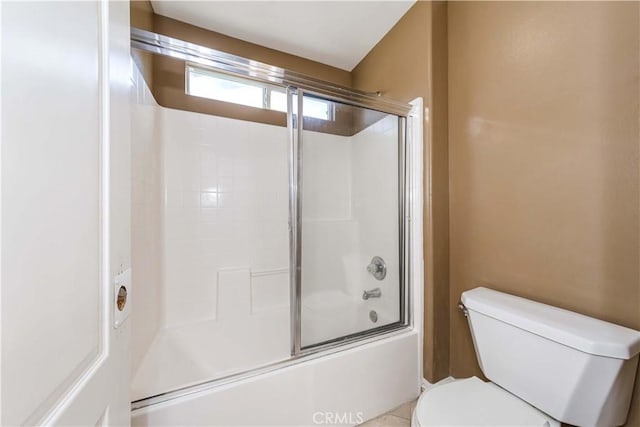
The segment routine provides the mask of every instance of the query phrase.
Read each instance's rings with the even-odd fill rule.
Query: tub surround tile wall
[[[135,81],[133,184],[133,257],[138,267],[134,272],[136,299],[144,302],[144,309],[134,310],[133,375],[132,396],[134,400],[238,370],[247,369],[287,357],[289,343],[288,310],[288,253],[287,142],[286,129],[161,108],[155,102],[138,72]],[[220,352],[220,346],[233,350],[237,336],[245,337],[243,351]],[[233,325],[238,332],[229,335],[229,325]],[[258,289],[260,285],[268,286],[267,290]]]
[[[290,290],[288,285],[289,275],[289,270],[287,266],[285,268],[265,270],[254,270],[250,272],[251,306],[251,313],[253,314],[281,309],[287,310],[289,307]]]
[[[162,322],[162,311],[146,309],[146,307],[159,307],[162,300],[162,273],[158,266],[162,264],[162,215],[163,203],[162,180],[162,154],[159,139],[158,119],[159,109],[142,75],[136,66],[132,65],[133,76],[131,96],[132,100],[132,109],[131,142],[131,208],[131,238],[132,261],[132,279],[135,284],[133,297],[136,307],[132,312],[132,326],[135,339],[132,348],[132,372],[136,371]]]
[[[249,315],[249,305],[243,308],[217,299],[225,296],[243,305],[245,300],[227,292],[227,281],[242,282],[243,292],[247,293],[246,304],[250,304],[250,275],[252,271],[281,270],[288,267],[288,220],[287,133],[284,128],[170,109],[162,109],[165,173],[166,208],[165,231],[166,246],[165,263],[165,327],[217,318],[222,307]],[[244,271],[242,280],[236,277],[229,270]]]
[[[240,269],[233,271],[226,271],[222,270],[218,271],[217,284],[215,287],[217,290],[216,300],[217,304],[216,313],[216,319],[223,321],[229,321],[248,316],[251,314],[251,290],[250,283],[251,271],[248,269]]]

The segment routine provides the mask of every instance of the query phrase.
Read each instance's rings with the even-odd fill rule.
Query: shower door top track
[[[279,67],[224,52],[163,35],[133,27],[131,27],[131,47],[140,50],[187,61],[214,68],[223,72],[271,84],[287,87],[291,86],[316,93],[336,101],[396,115],[406,117],[411,109],[409,104],[386,99],[381,92],[364,92],[321,80]]]

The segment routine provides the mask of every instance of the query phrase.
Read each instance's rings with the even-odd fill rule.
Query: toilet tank
[[[579,426],[618,426],[625,423],[629,410],[640,350],[640,332],[555,307],[485,288],[480,287],[462,293],[462,303],[466,311],[479,364],[485,376],[493,382],[560,421]]]

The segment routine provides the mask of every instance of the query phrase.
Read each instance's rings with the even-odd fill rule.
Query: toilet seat
[[[527,403],[492,383],[483,381],[476,377],[460,379],[434,386],[426,390],[419,399],[412,417],[412,427],[445,426],[478,426],[495,427],[499,426],[520,427],[559,427],[560,423]]]

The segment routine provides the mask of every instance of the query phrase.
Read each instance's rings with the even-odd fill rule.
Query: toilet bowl
[[[426,389],[418,401],[412,417],[412,426],[487,426],[550,427],[559,426],[560,422],[582,426],[610,427],[624,425],[628,414],[640,351],[640,332],[583,315],[483,287],[463,292],[460,305],[468,321],[477,359],[482,372],[490,382],[485,382],[476,377],[439,383]]]
[[[420,397],[412,415],[411,427],[459,426],[490,427],[560,427],[560,423],[522,400],[490,382],[485,382],[476,377],[457,379],[441,384],[437,384],[427,389]]]

